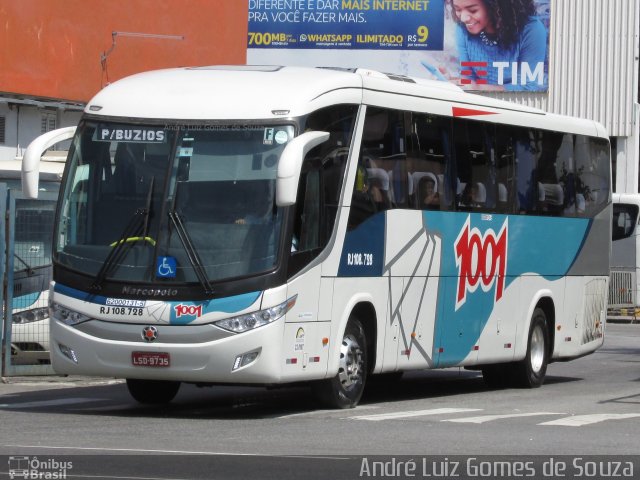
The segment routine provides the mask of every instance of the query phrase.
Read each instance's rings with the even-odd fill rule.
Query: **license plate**
[[[132,352],[132,363],[134,366],[147,367],[170,367],[170,357],[169,353],[165,352]]]

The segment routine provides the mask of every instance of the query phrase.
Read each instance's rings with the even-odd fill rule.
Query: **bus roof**
[[[640,206],[640,193],[612,193],[612,199],[613,203],[633,204],[634,205]]]
[[[457,104],[459,109],[472,119],[491,115],[491,121],[527,126],[537,124],[542,128],[606,137],[606,131],[602,126],[590,120],[572,119],[568,123],[566,117],[546,113],[540,110],[484,96],[467,93],[451,83],[384,73],[365,69],[351,69],[273,66],[209,66],[169,69],[140,73],[117,81],[103,89],[87,105],[85,113],[99,116],[167,120],[260,120],[295,117],[309,113],[321,107],[341,103],[372,104],[389,94],[404,99],[408,106],[417,101],[429,101],[446,109],[439,112],[437,108],[432,112],[453,115],[451,103]],[[474,116],[468,112],[478,107],[489,109]]]

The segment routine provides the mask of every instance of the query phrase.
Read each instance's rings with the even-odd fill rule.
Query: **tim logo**
[[[510,84],[524,86],[530,82],[534,82],[540,86],[544,86],[544,62],[538,62],[532,68],[529,62],[492,62],[491,66],[487,61],[462,61],[460,64],[460,73],[461,77],[460,82],[463,85],[469,85],[474,82],[479,85],[485,85],[489,83],[487,79],[489,68],[494,69],[497,76],[497,85],[505,85],[505,78],[511,78]]]
[[[456,240],[454,247],[459,275],[455,310],[457,310],[466,302],[467,292],[474,293],[479,285],[484,292],[488,292],[495,284],[495,303],[502,297],[504,290],[507,261],[508,229],[508,220],[506,219],[497,236],[492,229],[488,229],[483,235],[477,227],[470,228],[470,216],[466,221]]]
[[[479,77],[475,83],[484,85],[488,83],[486,78],[487,76],[487,72],[488,62],[480,62],[464,61],[460,64],[462,68],[460,72],[461,76],[471,77],[474,73],[472,67],[476,68],[475,74]],[[463,85],[468,85],[472,83],[472,80],[469,78],[461,78],[460,83]]]
[[[179,304],[174,306],[174,309],[176,314],[176,318],[179,318],[183,316],[194,316],[197,318],[202,315],[202,305],[187,305]]]

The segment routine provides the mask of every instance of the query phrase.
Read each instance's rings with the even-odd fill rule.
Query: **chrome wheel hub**
[[[339,364],[338,377],[344,389],[346,389],[362,381],[364,365],[363,353],[361,348],[356,339],[350,335],[346,335],[343,340],[340,351],[340,359]]]
[[[540,326],[536,326],[533,332],[531,337],[530,356],[530,362],[532,371],[536,373],[540,372],[542,368],[545,355],[545,348],[546,348],[542,329]]]

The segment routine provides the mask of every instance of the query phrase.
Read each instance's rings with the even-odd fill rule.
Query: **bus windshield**
[[[275,203],[275,184],[278,159],[288,141],[294,137],[294,125],[195,124],[147,125],[85,121],[80,126],[72,145],[55,239],[54,260],[60,265],[96,277],[95,287],[107,280],[121,282],[161,282],[170,284],[201,283],[207,291],[209,283],[268,271],[275,268],[282,223],[282,213]]]

